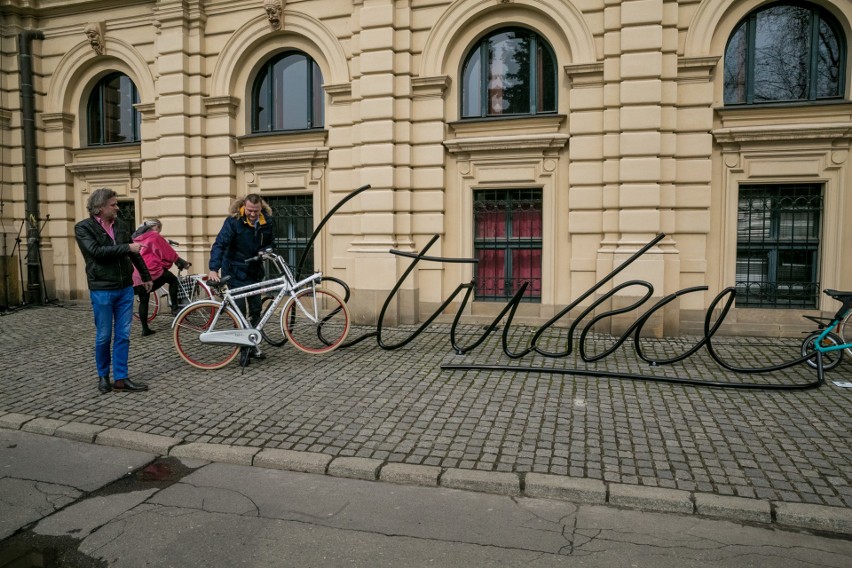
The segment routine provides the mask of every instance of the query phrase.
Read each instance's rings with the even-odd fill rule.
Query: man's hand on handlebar
[[[212,282],[218,282],[220,279],[218,271],[214,271],[210,270],[208,274],[208,280]]]

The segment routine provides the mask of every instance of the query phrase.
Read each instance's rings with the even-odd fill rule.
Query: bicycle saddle
[[[843,302],[847,301],[852,300],[852,291],[839,291],[831,289],[825,289],[824,293],[837,300]]]

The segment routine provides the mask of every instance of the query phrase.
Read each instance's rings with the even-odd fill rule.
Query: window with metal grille
[[[541,299],[542,203],[542,191],[538,189],[514,189],[510,190],[478,190],[474,192],[474,252],[477,259],[475,296],[479,300],[497,300],[511,298],[524,282],[530,282],[523,299],[528,302]]]
[[[275,234],[275,249],[283,257],[292,270],[296,270],[297,264],[314,230],[313,215],[313,197],[309,195],[288,195],[263,197],[272,209]],[[300,274],[295,275],[298,279],[314,273],[314,263],[312,254],[308,254]]]
[[[736,273],[737,305],[743,307],[789,308],[816,308],[820,288],[819,279],[820,228],[823,207],[822,188],[817,184],[797,184],[793,185],[742,185],[739,191]]]
[[[95,146],[140,142],[141,114],[133,105],[140,102],[136,86],[128,76],[122,73],[116,72],[104,76],[94,87],[88,101],[87,110],[88,145]]]
[[[119,199],[118,202],[119,207],[118,214],[118,218],[129,228],[131,232],[137,227],[135,207],[135,201],[131,199],[129,200],[125,200]]]

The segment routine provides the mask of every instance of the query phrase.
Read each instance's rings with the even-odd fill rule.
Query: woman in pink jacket
[[[168,284],[173,316],[178,312],[178,278],[169,270],[174,263],[181,269],[191,266],[191,264],[180,258],[167,240],[161,236],[162,224],[158,219],[150,219],[141,224],[132,235],[133,241],[142,245],[140,253],[149,271],[153,285],[150,292],[145,290],[140,276],[134,268],[133,278],[134,291],[139,297],[138,315],[142,325],[142,335],[146,336],[155,333],[148,327],[148,308],[150,296],[164,284]]]

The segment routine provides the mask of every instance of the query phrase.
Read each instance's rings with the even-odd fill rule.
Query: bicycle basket
[[[178,276],[178,302],[182,305],[190,302],[194,283],[194,281],[190,275]]]

